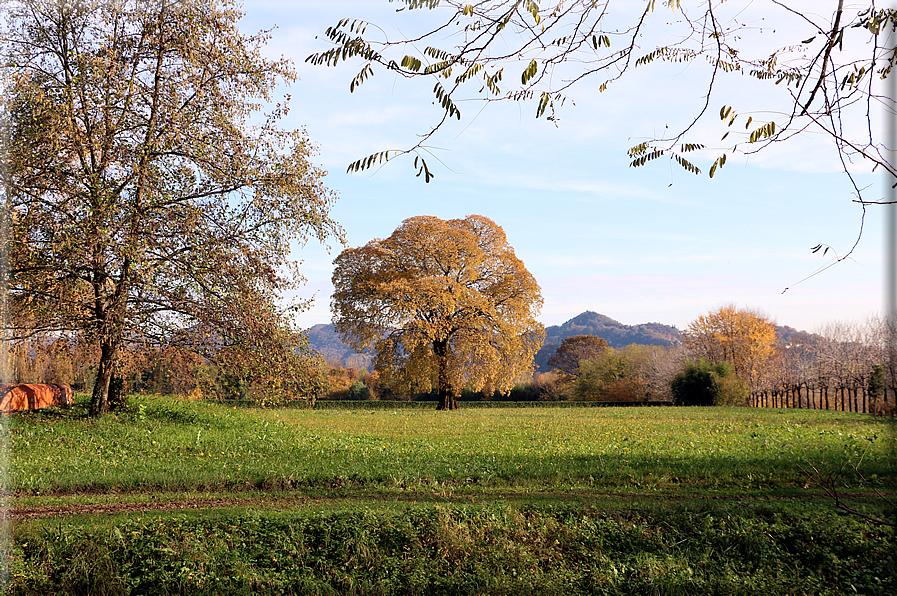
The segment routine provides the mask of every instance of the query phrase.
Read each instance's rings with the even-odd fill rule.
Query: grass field
[[[10,593],[91,593],[234,593],[481,594],[504,593],[624,594],[890,593],[894,588],[894,531],[841,511],[810,482],[801,468],[821,470],[852,507],[872,517],[890,519],[894,511],[874,492],[893,493],[897,487],[893,471],[894,437],[891,424],[864,415],[838,412],[733,408],[557,408],[433,410],[257,410],[149,396],[134,396],[131,412],[91,421],[81,408],[11,415],[5,435],[15,508],[89,510],[108,504],[133,503],[135,512],[14,520]],[[160,511],[173,502],[196,506],[188,511]]]

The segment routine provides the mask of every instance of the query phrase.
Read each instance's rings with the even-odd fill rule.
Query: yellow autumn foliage
[[[747,309],[738,309],[735,305],[730,304],[695,319],[684,333],[684,342],[695,357],[703,358],[712,363],[727,361],[733,365],[736,375],[745,380],[753,387],[761,375],[763,367],[773,354],[776,340],[775,326],[773,322],[757,312]]]
[[[364,246],[345,250],[335,259],[334,292],[332,300],[333,324],[345,342],[358,351],[374,348],[377,355],[374,363],[382,382],[398,391],[439,391],[441,408],[457,407],[456,397],[463,387],[509,391],[516,376],[532,369],[533,358],[544,338],[544,328],[535,319],[542,304],[541,289],[508,243],[502,228],[484,216],[472,215],[462,219],[444,220],[427,215],[406,219],[387,240],[375,239]]]

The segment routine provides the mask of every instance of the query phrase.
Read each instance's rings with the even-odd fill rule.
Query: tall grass
[[[65,521],[19,528],[9,594],[352,594],[364,595],[549,594],[575,595],[718,594],[752,595],[805,594],[894,594],[893,534],[857,520],[798,503],[713,502],[694,506],[659,504],[607,511],[572,506],[515,508],[501,503],[482,505],[420,505],[400,510],[350,509],[331,511],[244,512],[184,515],[152,515],[104,519],[92,524]]]

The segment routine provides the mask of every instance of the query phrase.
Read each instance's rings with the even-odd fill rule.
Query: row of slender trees
[[[771,320],[756,311],[727,305],[694,319],[685,332],[683,344],[666,347],[632,345],[618,350],[611,349],[601,338],[589,335],[566,338],[550,362],[551,372],[535,375],[534,382],[545,399],[575,399],[613,401],[669,400],[684,403],[709,403],[763,407],[825,409],[877,413],[892,412],[895,408],[895,374],[889,366],[888,327],[884,319],[875,317],[861,323],[830,323],[813,333],[800,332],[784,327],[777,328]],[[706,391],[715,396],[685,394]]]
[[[781,343],[767,361],[762,374],[752,388],[751,405],[766,407],[782,407],[826,409],[876,413],[894,411],[897,384],[888,345],[888,324],[884,319],[876,317],[859,324],[833,323],[825,326],[815,334],[796,342]]]
[[[780,328],[778,332],[772,322],[762,314],[728,305],[695,320],[685,333],[685,343],[692,358],[704,358],[710,362],[729,361],[737,374],[751,388],[748,404],[753,406],[825,409],[875,413],[893,411],[897,384],[889,347],[891,335],[888,322],[883,317],[873,317],[861,323],[829,323],[812,334]]]

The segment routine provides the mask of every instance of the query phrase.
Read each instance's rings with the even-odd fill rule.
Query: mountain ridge
[[[604,339],[611,348],[619,349],[632,344],[667,346],[682,342],[682,332],[674,326],[653,322],[634,325],[625,325],[608,316],[591,311],[584,311],[561,325],[546,327],[546,337],[542,347],[535,357],[535,363],[539,372],[548,370],[547,362],[565,338],[577,335],[596,335]]]
[[[677,327],[655,322],[632,325],[625,325],[608,316],[591,311],[585,311],[561,324],[546,327],[546,339],[534,359],[536,370],[543,372],[548,370],[547,362],[565,338],[577,335],[596,335],[604,339],[615,350],[633,344],[668,346],[683,342],[683,333]],[[358,354],[341,340],[332,324],[318,324],[306,330],[310,346],[320,354],[329,364],[357,368],[369,368],[373,360],[373,353]],[[776,325],[776,335],[779,342],[788,345],[798,345],[812,343],[815,335],[789,326]]]
[[[547,361],[566,337],[583,334],[593,334],[604,338],[612,348],[618,349],[634,343],[650,345],[671,345],[681,341],[682,337],[681,331],[672,326],[654,322],[635,325],[625,325],[607,316],[591,311],[586,311],[560,325],[546,327],[546,339],[535,359],[536,365],[542,370],[546,369]],[[306,330],[310,346],[321,354],[329,363],[358,368],[364,368],[370,365],[373,357],[369,354],[358,354],[340,339],[332,324],[317,324]]]
[[[546,337],[542,347],[537,353],[534,359],[537,371],[545,372],[549,369],[547,362],[565,338],[577,335],[596,335],[604,339],[611,348],[619,349],[632,344],[667,346],[682,343],[684,333],[676,327],[656,322],[651,322],[634,325],[625,325],[608,316],[591,311],[585,311],[562,324],[545,327]],[[333,324],[315,324],[307,330],[310,346],[320,354],[329,364],[357,368],[369,368],[373,360],[373,353],[358,354],[340,339]],[[778,341],[787,345],[799,345],[813,342],[814,334],[787,326],[776,325],[776,334]]]

